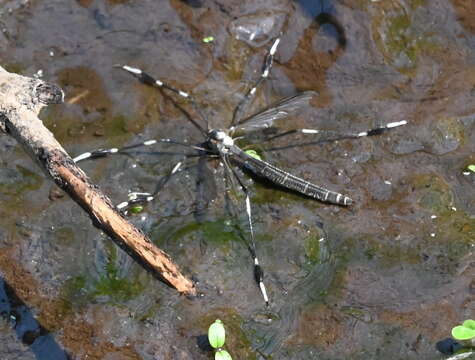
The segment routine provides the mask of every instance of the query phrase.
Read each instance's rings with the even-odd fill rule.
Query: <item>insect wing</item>
[[[238,130],[251,131],[273,127],[276,121],[286,118],[296,114],[306,106],[308,106],[310,102],[318,93],[311,91],[306,91],[283,99],[266,109],[241,121],[237,126]]]

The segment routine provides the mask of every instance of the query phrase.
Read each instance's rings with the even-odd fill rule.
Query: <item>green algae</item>
[[[287,206],[293,203],[303,202],[303,199],[307,200],[305,206],[309,208],[318,208],[324,206],[321,202],[315,200],[304,196],[300,194],[284,188],[275,185],[265,180],[257,179],[255,182],[253,195],[251,200],[253,204],[257,205],[276,204],[283,206]]]
[[[443,117],[439,118],[435,125],[432,129],[432,138],[434,139],[433,144],[430,149],[430,152],[438,155],[442,155],[449,152],[457,149],[459,145],[463,143],[465,139],[465,131],[464,127],[457,117]]]
[[[447,213],[453,205],[454,201],[454,197],[450,188],[444,179],[436,174],[430,173],[416,175],[410,181],[413,191],[416,195],[418,205],[424,209],[434,214],[442,215]]]
[[[364,236],[360,236],[352,242],[351,251],[355,253],[356,258],[363,263],[369,261],[377,262],[380,267],[387,268],[391,268],[402,263],[411,264],[417,264],[421,262],[422,258],[420,254],[422,248],[414,244],[400,244],[399,242],[381,241],[375,234],[365,234]]]
[[[117,251],[120,251],[116,246],[111,244],[108,256],[108,260],[104,270],[106,274],[102,274],[98,280],[94,282],[91,294],[93,297],[100,296],[108,296],[110,302],[123,302],[135,297],[143,291],[144,287],[140,282],[134,281],[128,278],[120,276],[118,267],[117,266]]]
[[[62,245],[68,246],[72,246],[76,242],[74,230],[70,227],[64,226],[65,227],[55,228],[55,229],[53,233],[56,242]]]
[[[59,84],[66,93],[65,106],[51,106],[46,109],[44,123],[54,134],[57,139],[63,144],[83,142],[89,137],[108,135],[104,138],[105,144],[112,146],[125,141],[133,132],[141,131],[149,120],[145,113],[140,113],[133,117],[129,117],[122,114],[117,114],[114,110],[114,104],[110,98],[101,76],[91,69],[83,66],[62,69],[57,75]]]
[[[67,280],[62,287],[61,295],[68,307],[85,305],[98,297],[107,297],[107,302],[113,304],[125,302],[138,296],[144,289],[144,285],[139,281],[120,275],[117,265],[117,252],[120,251],[114,244],[110,244],[108,253],[107,262],[104,268],[104,272],[100,274],[98,279],[93,279],[90,275],[82,274],[78,275]]]
[[[34,216],[39,212],[43,210],[43,205],[36,203],[37,198],[27,195],[32,191],[39,190],[42,186],[44,181],[44,177],[18,164],[15,169],[5,167],[0,169],[0,197],[3,205],[0,209],[0,215],[6,219],[11,217],[13,218],[17,218],[21,216],[26,216],[30,217]],[[26,202],[28,202],[29,206],[25,206]]]
[[[0,193],[12,196],[18,196],[23,193],[30,191],[38,190],[43,183],[43,178],[36,173],[20,165],[16,165],[16,169],[6,168],[0,169],[4,174],[1,175],[2,182],[0,182]]]
[[[438,52],[442,51],[442,47],[431,39],[432,33],[420,33],[414,29],[413,23],[414,11],[427,3],[423,0],[414,0],[409,2],[409,10],[397,3],[385,2],[376,6],[376,10],[372,17],[372,33],[377,47],[388,63],[389,62],[402,73],[408,75],[414,75],[418,65],[418,59],[420,55],[430,52]]]
[[[87,282],[86,277],[82,275],[78,275],[69,279],[63,284],[61,294],[62,292],[62,297],[71,301],[73,300],[71,299],[77,299],[81,297],[80,294],[82,293],[86,286]]]
[[[170,241],[176,242],[190,236],[194,239],[201,238],[209,243],[219,247],[225,251],[230,251],[232,242],[241,242],[243,236],[248,236],[246,233],[241,231],[234,223],[234,221],[227,218],[221,218],[214,221],[196,222],[185,225],[174,231]],[[255,235],[256,242],[271,241],[273,237],[272,234],[259,233]],[[161,233],[157,233],[151,236],[159,239],[163,236]]]
[[[94,285],[94,290],[92,293],[92,297],[101,296],[107,295],[111,302],[121,302],[129,300],[135,297],[141,293],[143,289],[143,286],[126,278],[117,276],[117,271],[108,271],[107,275],[101,277]]]
[[[409,177],[404,181],[408,186],[384,205],[378,205],[381,212],[389,208],[393,209],[406,209],[411,204],[411,212],[418,216],[413,221],[407,220],[387,229],[384,236],[372,233],[360,234],[356,237],[346,239],[336,254],[339,261],[339,268],[343,269],[347,263],[375,261],[381,268],[391,268],[402,263],[411,264],[423,264],[428,258],[432,260],[424,268],[430,267],[440,269],[449,274],[454,274],[457,270],[459,260],[468,254],[475,243],[475,219],[470,215],[454,206],[455,198],[450,186],[442,177],[434,173],[427,173]],[[406,236],[413,236],[416,241],[394,241],[401,232]]]
[[[225,245],[231,242],[239,240],[234,228],[228,219],[222,218],[215,221],[195,222],[185,225],[174,232],[172,239],[173,241],[177,241],[191,234],[195,235],[200,234],[205,240],[218,245]]]
[[[320,252],[321,254],[320,244],[321,234],[317,234],[311,233],[313,234],[309,234],[304,240],[304,243],[305,255],[307,259],[310,263],[312,265],[314,265],[320,262]]]
[[[422,7],[426,5],[427,4],[427,0],[412,0],[408,1],[408,3],[412,10],[414,10],[420,7]]]
[[[233,55],[227,57],[225,62],[221,62],[227,80],[232,82],[241,81],[243,72],[244,66],[248,60],[250,55],[250,49],[242,44],[242,42],[237,39],[231,36],[226,44],[227,51],[225,53]]]
[[[82,275],[79,275],[72,277],[65,281],[61,288],[59,297],[61,300],[62,308],[63,306],[62,312],[66,313],[71,312],[77,307],[82,307],[89,303],[93,298],[87,291],[87,286],[88,282],[86,276]]]
[[[2,65],[5,70],[11,73],[22,74],[25,70],[26,69],[25,66],[20,63],[19,63],[13,62],[15,63],[10,63],[4,64]]]
[[[45,111],[44,120],[45,126],[53,132],[56,138],[60,143],[65,144],[83,142],[94,137],[100,137],[107,134],[104,138],[104,142],[103,146],[107,145],[112,146],[125,141],[132,135],[127,129],[127,123],[136,121],[141,124],[140,118],[128,118],[124,115],[114,114],[107,112],[101,115],[95,120],[91,122],[84,120],[84,116],[70,111],[66,108],[57,106],[51,106]]]

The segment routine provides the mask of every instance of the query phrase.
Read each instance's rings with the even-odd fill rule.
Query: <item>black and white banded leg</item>
[[[125,154],[129,151],[137,148],[151,146],[159,143],[163,143],[177,145],[189,148],[200,151],[210,151],[200,146],[190,144],[167,138],[163,138],[161,139],[153,139],[147,140],[143,142],[118,148],[99,149],[88,152],[83,153],[73,158],[73,161],[77,163],[78,162],[88,159],[93,159],[105,157],[116,154]]]
[[[120,212],[126,215],[131,207],[138,205],[143,205],[154,200],[156,196],[163,188],[172,176],[189,168],[190,167],[183,167],[183,163],[184,162],[180,161],[173,167],[170,173],[160,179],[153,193],[141,192],[130,192],[128,195],[128,200],[120,203],[116,205],[116,209]]]
[[[194,109],[199,115],[206,124],[206,129],[204,128],[196,121],[191,117],[188,118],[198,129],[202,134],[206,136],[208,132],[208,121],[191,95],[187,92],[178,89],[160,80],[155,78],[138,68],[126,65],[114,65],[117,67],[131,74],[137,78],[141,82],[147,85],[152,86],[158,88],[163,88],[168,90],[183,98],[187,99]]]
[[[251,102],[255,95],[260,84],[264,82],[269,76],[271,69],[273,65],[274,57],[281,39],[281,34],[274,41],[267,54],[264,61],[262,71],[260,76],[237,106],[234,112],[230,130],[232,130],[235,125],[239,123],[245,113],[247,107]]]
[[[249,227],[251,243],[248,246],[250,252],[254,262],[254,279],[258,285],[267,307],[269,305],[269,301],[266,288],[264,282],[264,273],[258,259],[255,241],[254,230],[252,220],[250,196],[248,189],[234,168],[230,166],[229,161],[225,155],[222,159],[226,168],[228,172],[230,171],[234,178],[237,179],[238,183],[245,195],[245,209]]]
[[[353,139],[362,137],[379,135],[389,130],[397,127],[402,126],[407,124],[407,120],[400,120],[402,121],[392,122],[387,124],[383,126],[371,129],[357,133],[344,133],[333,131],[314,129],[305,128],[288,130],[271,136],[266,139],[266,141],[270,141],[275,139],[294,134],[315,135],[323,136],[327,140],[333,141],[347,139]]]

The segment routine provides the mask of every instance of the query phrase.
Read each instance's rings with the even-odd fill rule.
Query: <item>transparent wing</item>
[[[379,135],[394,128],[407,124],[407,120],[401,119],[402,115],[390,102],[378,101],[367,104],[362,104],[335,106],[328,108],[312,108],[310,102],[317,94],[311,90],[284,99],[261,112],[248,118],[238,125],[237,130],[242,131],[250,138],[257,134],[259,139],[264,134],[263,142],[295,135],[302,140],[312,143],[323,141],[334,141],[342,139],[354,139],[362,137]],[[295,117],[300,112],[306,112],[311,109],[313,110],[305,116]]]
[[[253,131],[273,127],[276,121],[295,115],[305,107],[309,105],[312,99],[319,94],[314,91],[306,91],[283,99],[272,105],[268,108],[243,120],[236,125],[236,129],[242,131]]]

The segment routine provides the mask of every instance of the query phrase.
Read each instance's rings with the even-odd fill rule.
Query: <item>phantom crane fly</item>
[[[250,242],[248,246],[254,262],[254,276],[267,306],[269,302],[266,288],[264,284],[264,275],[257,256],[252,217],[250,194],[239,174],[231,167],[230,163],[235,163],[257,176],[264,178],[277,185],[291,190],[320,201],[343,206],[352,205],[352,199],[344,194],[332,191],[303,179],[249,154],[238,146],[234,136],[236,132],[250,132],[272,127],[276,121],[290,116],[296,113],[303,105],[308,104],[317,93],[313,91],[306,91],[284,99],[271,107],[247,118],[243,118],[249,105],[255,97],[258,88],[269,76],[278,47],[281,40],[280,35],[273,42],[264,60],[262,71],[258,79],[236,107],[230,127],[226,130],[222,129],[210,129],[206,118],[201,112],[195,101],[189,93],[175,88],[160,80],[156,79],[139,69],[126,65],[118,66],[123,70],[135,76],[140,82],[154,87],[166,89],[183,98],[187,99],[206,124],[205,128],[192,117],[188,118],[204,137],[204,142],[197,145],[191,145],[184,142],[166,138],[158,139],[151,139],[140,143],[119,148],[100,149],[78,155],[74,160],[77,162],[88,159],[103,157],[114,154],[123,154],[140,147],[151,146],[160,143],[170,144],[187,147],[197,151],[221,160],[232,183],[234,177],[245,195],[245,209],[250,235]],[[144,193],[134,192],[129,194],[129,200],[117,205],[117,209],[122,212],[134,205],[152,201],[171,175],[183,170],[183,165],[180,161],[172,170],[168,176],[161,179],[154,193]],[[404,120],[387,124],[385,126],[358,133],[341,134],[338,139],[356,138],[377,135],[392,128],[407,124]],[[306,135],[325,134],[324,130],[302,128],[283,131],[268,140],[298,133]]]

